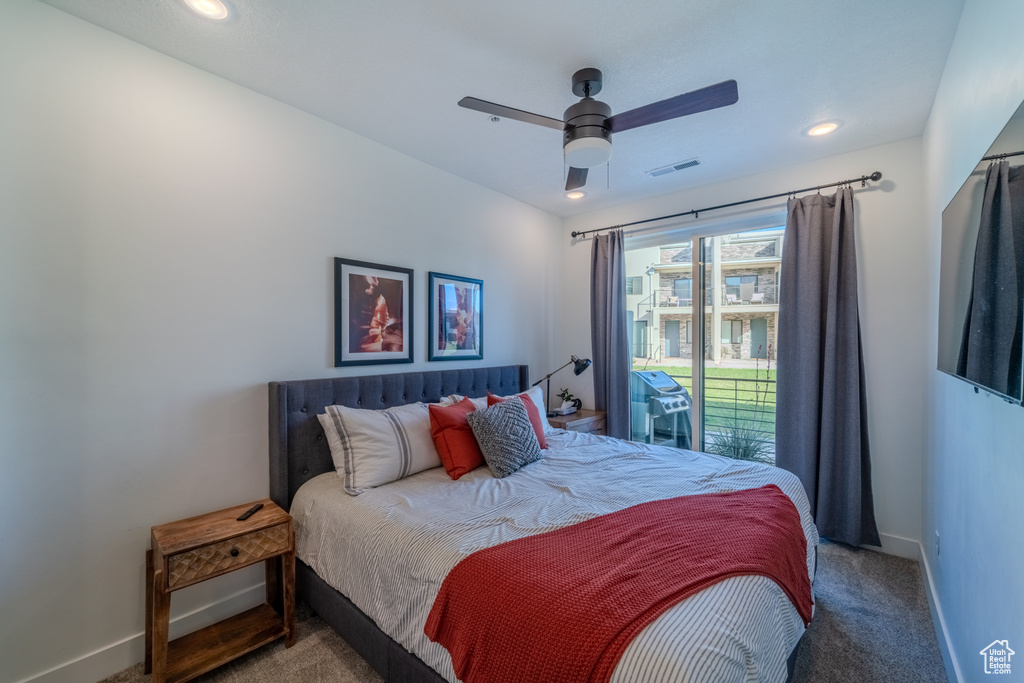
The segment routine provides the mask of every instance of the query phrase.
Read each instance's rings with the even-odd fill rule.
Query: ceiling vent
[[[698,158],[693,158],[647,171],[646,173],[652,177],[657,177],[685,169],[697,166],[701,163]]]

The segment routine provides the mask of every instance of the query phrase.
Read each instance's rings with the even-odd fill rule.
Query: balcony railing
[[[747,460],[775,464],[775,435],[776,383],[775,379],[727,377],[706,375],[704,379],[704,451],[742,460]],[[660,368],[692,392],[692,376],[671,372],[664,366]]]
[[[778,303],[777,293],[779,288],[775,285],[762,285],[755,291],[726,292],[723,288],[720,302],[721,306],[726,307],[738,305],[774,305]],[[692,307],[692,298],[681,295],[678,291],[671,288],[660,288],[655,291],[659,307]],[[706,307],[712,305],[714,294],[713,290],[708,290],[705,302]]]

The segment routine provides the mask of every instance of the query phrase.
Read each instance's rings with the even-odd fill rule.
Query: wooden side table
[[[258,501],[265,506],[243,522],[236,519],[254,504],[246,504],[152,528],[151,547],[147,552],[146,595],[145,672],[153,674],[152,683],[176,683],[194,678],[280,637],[284,637],[287,648],[295,643],[295,542],[291,517],[269,499]],[[168,643],[170,595],[174,591],[261,561],[266,565],[266,603]]]
[[[606,425],[606,413],[602,411],[581,409],[573,413],[562,416],[549,416],[548,420],[551,426],[566,430],[605,435]]]

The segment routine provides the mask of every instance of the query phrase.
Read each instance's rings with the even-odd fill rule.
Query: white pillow
[[[391,482],[430,468],[440,466],[441,462],[431,437],[429,413],[426,403],[414,403],[381,410],[358,409],[341,406],[328,406],[318,418],[325,431],[337,473],[343,478],[345,491],[356,496],[367,489]]]
[[[528,395],[536,406],[540,415],[542,424],[543,431],[546,433],[553,429],[549,423],[547,417],[547,408],[544,402],[544,394],[542,389],[539,385],[531,388],[514,396]],[[452,405],[459,402],[466,397],[458,394],[452,394],[441,399],[441,405]],[[486,395],[485,397],[470,398],[478,411],[488,407]],[[508,398],[508,396],[503,396],[499,398]]]
[[[447,407],[459,403],[466,397],[459,394],[451,394],[441,399],[441,405]],[[488,407],[486,396],[468,399],[474,404],[476,410],[481,410]]]

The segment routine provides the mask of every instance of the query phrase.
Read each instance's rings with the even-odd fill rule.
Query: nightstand
[[[581,409],[573,413],[562,416],[551,416],[547,418],[552,427],[573,431],[605,435],[606,423],[606,413],[602,411]]]
[[[145,673],[153,672],[152,683],[176,683],[194,678],[280,637],[284,637],[287,648],[295,642],[295,543],[291,517],[269,499],[264,499],[262,508],[243,522],[235,519],[255,504],[250,503],[151,528],[151,549],[147,551],[146,596]],[[168,643],[170,595],[174,591],[261,561],[266,565],[266,603]]]

